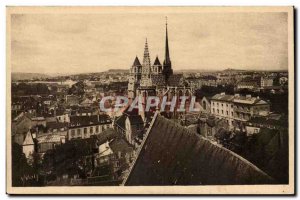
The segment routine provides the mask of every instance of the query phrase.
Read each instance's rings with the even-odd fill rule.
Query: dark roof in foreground
[[[157,114],[156,114],[152,121],[137,157],[130,169],[129,173],[122,183],[125,185],[134,185],[138,186],[143,185],[215,185],[254,184],[269,184],[274,182],[272,178],[248,161],[227,149],[214,144],[208,140],[194,133],[192,133],[183,127],[172,122]]]

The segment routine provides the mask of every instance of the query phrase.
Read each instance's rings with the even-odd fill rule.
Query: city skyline
[[[97,6],[85,7],[50,7],[36,6],[30,7],[15,6],[7,8],[7,46],[6,119],[6,193],[11,194],[128,194],[241,194],[236,185],[243,189],[242,194],[294,194],[294,122],[294,7],[141,7],[101,7]]]
[[[153,63],[156,56],[163,62],[164,55],[165,17],[168,16],[169,26],[169,38],[170,54],[174,71],[185,69],[194,70],[220,70],[230,68],[236,69],[263,70],[286,70],[288,65],[287,24],[287,15],[283,13],[268,12],[264,13],[192,13],[188,15],[170,10],[166,13],[150,12],[121,14],[112,10],[111,14],[33,14],[12,15],[11,20],[12,40],[11,44],[12,50],[12,72],[28,72],[29,67],[31,73],[40,73],[51,74],[55,73],[70,74],[100,72],[112,69],[130,69],[136,55],[142,60],[144,42],[148,39],[151,62]]]

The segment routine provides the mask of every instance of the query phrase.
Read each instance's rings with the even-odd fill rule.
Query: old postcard
[[[294,40],[293,7],[7,7],[7,193],[12,194],[229,194],[294,194]]]

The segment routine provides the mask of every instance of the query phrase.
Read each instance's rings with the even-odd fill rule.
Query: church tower
[[[130,70],[130,76],[134,77],[135,82],[138,83],[140,82],[142,70],[142,65],[141,65],[139,60],[137,56],[136,57]]]
[[[135,96],[135,92],[137,84],[139,84],[141,79],[142,67],[139,60],[137,56],[136,57],[131,68],[130,69],[130,74],[128,82],[128,97],[129,99],[133,99]]]
[[[155,74],[161,74],[162,72],[162,66],[158,58],[158,56],[156,56],[156,58],[152,67],[152,73]]]
[[[168,80],[169,78],[173,73],[170,57],[169,53],[168,36],[167,21],[166,22],[166,33],[165,50],[165,59],[163,63],[163,72],[162,72],[165,78],[166,83],[168,83]],[[167,20],[167,18],[165,19]]]
[[[144,51],[143,63],[142,68],[142,73],[141,86],[149,86],[153,85],[151,83],[151,64],[149,51],[148,47],[147,38],[146,39]]]

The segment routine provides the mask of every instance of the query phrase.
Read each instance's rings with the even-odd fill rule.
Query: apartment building
[[[270,107],[269,103],[263,100],[258,97],[252,97],[251,95],[241,96],[239,94],[231,95],[227,95],[224,93],[214,95],[211,99],[211,113],[217,117],[221,119],[225,119],[232,129],[235,121],[244,122],[250,120],[254,116],[266,116],[270,111]]]
[[[234,109],[233,111],[234,106],[233,102],[234,96],[232,95],[227,95],[224,93],[214,95],[211,99],[211,113],[217,117],[219,119],[225,119],[230,126],[234,125],[233,124],[234,118]]]

